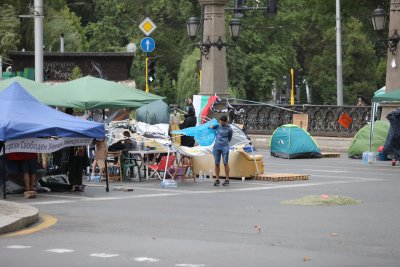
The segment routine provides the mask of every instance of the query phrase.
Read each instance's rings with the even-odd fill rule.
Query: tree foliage
[[[199,71],[196,64],[200,57],[198,48],[194,49],[186,35],[186,20],[193,15],[199,16],[200,8],[198,0],[89,0],[85,1],[73,0],[45,0],[44,5],[45,14],[44,25],[44,42],[46,51],[58,51],[60,35],[63,31],[65,38],[65,50],[70,51],[104,51],[117,52],[126,51],[126,46],[132,41],[137,47],[144,36],[137,25],[148,15],[157,25],[157,29],[150,35],[157,41],[155,51],[148,55],[156,60],[156,81],[150,84],[150,92],[167,96],[168,102],[181,102],[187,97],[199,92]],[[289,76],[290,67],[303,69],[303,76],[313,90],[313,103],[336,104],[336,14],[335,1],[317,0],[279,0],[278,16],[265,16],[264,11],[246,11],[241,19],[242,29],[236,49],[228,48],[227,57],[229,91],[233,97],[258,101],[268,101],[272,99],[272,90],[274,86],[284,95],[283,76]],[[378,4],[376,0],[362,0],[360,1],[341,1],[343,77],[344,99],[345,104],[354,104],[358,94],[366,99],[370,98],[374,90],[383,86],[385,81],[387,49],[379,42],[368,17]],[[10,50],[33,50],[33,19],[17,17],[22,14],[31,14],[33,1],[29,0],[2,0],[0,7],[1,23],[0,30],[0,53],[5,57]],[[145,89],[145,54],[138,49],[130,73],[139,88]],[[233,15],[231,11],[227,11],[225,16],[227,37],[229,41],[228,24]],[[246,0],[246,6],[264,5],[266,1]],[[383,0],[380,4],[387,8],[390,0]],[[229,0],[228,6],[233,7],[235,1]]]
[[[13,6],[9,4],[2,4],[0,7],[0,56],[6,56],[9,51],[16,49],[20,40],[20,37],[18,33],[20,25],[20,21],[17,19],[16,14],[17,10]]]

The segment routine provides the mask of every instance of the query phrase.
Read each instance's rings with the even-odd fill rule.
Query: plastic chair
[[[128,178],[128,174],[131,167],[134,172],[134,168],[136,168],[139,179],[139,182],[141,182],[141,175],[140,171],[142,164],[139,164],[138,161],[142,161],[141,160],[135,157],[130,157],[127,151],[124,151],[121,156],[121,164],[123,171],[123,177],[124,179]]]
[[[167,156],[163,156],[158,164],[150,165],[147,166],[149,170],[153,171],[153,172],[148,178],[148,179],[154,176],[155,175],[157,175],[159,179],[163,179],[162,178],[160,174],[161,172],[165,172],[165,169],[167,169],[167,173],[170,167],[174,165],[175,159],[175,155],[169,155],[169,157]]]

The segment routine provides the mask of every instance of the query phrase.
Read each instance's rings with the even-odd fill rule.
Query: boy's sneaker
[[[226,179],[223,184],[223,186],[228,186],[229,184],[229,180]]]
[[[219,180],[215,180],[214,185],[214,186],[218,186],[220,183],[220,181]]]

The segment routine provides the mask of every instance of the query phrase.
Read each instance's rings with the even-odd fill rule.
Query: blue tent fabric
[[[172,131],[171,133],[176,134],[182,134],[188,136],[193,136],[197,142],[200,146],[208,146],[212,144],[213,144],[216,134],[216,130],[211,128],[210,129],[210,125],[214,125],[214,126],[218,125],[218,122],[215,118],[205,123],[198,126],[186,128],[185,129]]]
[[[271,138],[271,155],[277,157],[289,159],[298,158],[321,158],[322,156],[320,150],[318,146],[310,135],[304,129],[292,124],[288,124],[277,128],[273,134]]]
[[[105,139],[105,132],[103,124],[80,119],[58,111],[48,106],[41,103],[30,94],[18,83],[16,81],[0,93],[0,141],[4,141],[27,138],[44,137],[54,136],[63,137],[80,137],[101,139]]]

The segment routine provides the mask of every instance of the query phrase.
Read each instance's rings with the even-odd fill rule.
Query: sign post
[[[147,17],[139,24],[139,28],[147,37],[143,38],[140,43],[140,48],[141,46],[142,51],[146,53],[145,69],[146,73],[145,72],[146,82],[146,93],[149,93],[149,83],[148,79],[149,63],[149,58],[148,53],[154,51],[155,47],[155,42],[153,38],[149,37],[148,36],[157,28],[156,24],[149,18]]]
[[[149,93],[149,89],[148,76],[148,66],[149,58],[147,54],[146,57],[146,76],[145,74],[146,78],[146,93]]]

